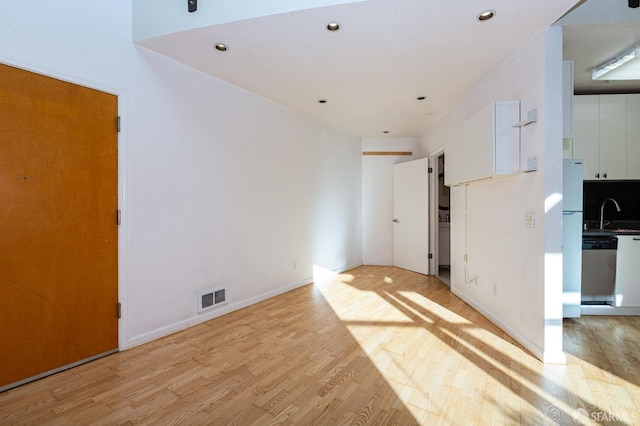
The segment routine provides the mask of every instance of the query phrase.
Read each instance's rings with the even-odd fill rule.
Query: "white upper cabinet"
[[[631,94],[627,96],[627,179],[640,179],[640,94]]]
[[[627,179],[627,162],[626,141],[627,137],[626,122],[626,96],[616,95],[600,95],[600,178],[605,179]]]
[[[640,179],[640,122],[640,95],[581,95],[574,97],[573,142],[573,158],[579,158],[584,160],[584,180],[609,180]]]
[[[599,112],[599,95],[584,95],[575,97],[573,105],[573,158],[584,160],[584,180],[593,180],[599,178],[600,168],[600,151],[599,144],[600,131]]]
[[[465,121],[462,138],[452,143],[447,143],[445,148],[448,154],[449,162],[445,177],[447,185],[457,185],[462,183],[504,175],[514,174],[520,171],[520,129],[513,126],[520,121],[520,101],[508,101],[506,102],[495,102],[482,109]]]

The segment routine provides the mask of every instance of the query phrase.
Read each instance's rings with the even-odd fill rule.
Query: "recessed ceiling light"
[[[340,29],[340,25],[339,23],[334,21],[335,22],[330,22],[326,25],[326,29],[333,32],[337,31]]]
[[[216,43],[214,46],[216,50],[224,52],[228,51],[228,46],[222,43]]]
[[[427,98],[424,96],[421,96],[417,97],[417,100],[424,100]]]
[[[328,102],[326,100],[322,99],[317,102],[321,103],[323,103],[321,104]]]
[[[476,21],[482,22],[487,21],[491,19],[496,16],[496,11],[494,10],[486,10],[482,12],[476,17]]]

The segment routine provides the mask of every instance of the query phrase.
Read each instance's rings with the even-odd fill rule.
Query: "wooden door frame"
[[[74,75],[33,63],[21,61],[17,59],[0,54],[0,63],[20,69],[103,92],[117,97],[118,116],[120,117],[120,130],[118,134],[118,207],[121,211],[121,223],[118,229],[118,300],[121,305],[121,317],[118,321],[118,350],[122,351],[130,347],[129,343],[128,304],[129,287],[127,278],[128,274],[128,240],[129,230],[127,216],[127,169],[128,149],[127,138],[128,96],[126,90],[106,85]]]

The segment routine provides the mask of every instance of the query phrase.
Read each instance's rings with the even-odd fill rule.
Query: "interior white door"
[[[394,224],[394,266],[429,275],[429,233],[428,210],[429,191],[428,186],[428,158],[395,164],[393,174]]]

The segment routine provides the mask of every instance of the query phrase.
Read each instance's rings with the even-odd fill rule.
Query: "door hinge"
[[[432,259],[433,257],[433,253],[429,253],[428,255],[428,259]]]
[[[121,117],[119,116],[117,116],[117,132],[119,133],[121,130]]]
[[[121,319],[121,303],[117,303],[117,318],[120,319]]]
[[[116,214],[116,221],[117,225],[121,225],[121,210],[119,209],[117,209]]]
[[[432,167],[428,167],[428,173],[433,173],[433,168]]]

